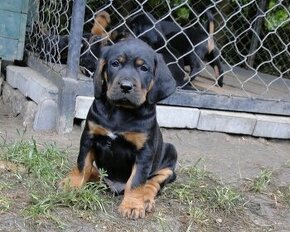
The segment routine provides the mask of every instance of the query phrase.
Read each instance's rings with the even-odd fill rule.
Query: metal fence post
[[[73,127],[73,123],[75,108],[76,97],[77,95],[78,83],[77,79],[79,70],[79,61],[81,45],[81,40],[83,32],[84,17],[85,13],[86,0],[74,0],[73,3],[72,15],[70,31],[69,44],[67,64],[67,70],[66,75],[67,76],[63,77],[62,84],[59,89],[58,118],[58,122],[57,131],[60,133],[66,133],[71,131]]]
[[[253,68],[254,64],[256,55],[256,52],[259,40],[257,37],[257,35],[260,39],[261,30],[263,21],[263,19],[261,16],[264,14],[266,7],[267,0],[262,0],[257,3],[259,8],[258,7],[257,17],[256,15],[257,19],[256,22],[254,24],[254,28],[253,28],[256,34],[256,35],[254,34],[252,35],[251,44],[249,52],[249,54],[253,54],[247,58],[247,62],[251,68],[252,66]]]

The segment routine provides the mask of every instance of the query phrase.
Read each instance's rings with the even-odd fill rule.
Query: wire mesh
[[[90,78],[95,70],[102,47],[112,44],[125,37],[132,36],[141,38],[151,45],[156,51],[162,53],[167,63],[177,80],[178,87],[188,89],[200,93],[208,93],[290,101],[290,5],[289,1],[273,0],[263,0],[259,1],[249,0],[212,1],[174,0],[163,1],[157,0],[121,0],[109,1],[87,0],[84,29],[80,59],[80,71]],[[33,22],[27,34],[26,48],[31,53],[50,64],[66,64],[72,4],[72,0],[50,1],[44,1],[32,0],[34,12]],[[99,31],[91,30],[96,23],[99,27]],[[106,23],[100,26],[100,18],[105,19]],[[99,15],[106,11],[109,18]],[[210,27],[214,24],[214,29]]]

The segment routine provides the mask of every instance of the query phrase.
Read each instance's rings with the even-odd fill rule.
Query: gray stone
[[[37,108],[38,108],[36,103],[32,101],[28,100],[25,104],[25,105],[22,110],[20,114],[23,120],[23,126],[26,127],[32,127],[33,125],[33,124],[37,110]]]
[[[2,99],[4,103],[4,104],[8,104],[8,101],[9,103],[11,97],[11,93],[13,89],[9,84],[5,83],[4,84],[2,90]]]
[[[261,115],[257,115],[257,121],[253,134],[253,136],[266,137],[270,138],[274,138],[289,139],[290,137],[290,118],[288,117],[274,116]]]
[[[214,131],[225,132],[229,133],[242,134],[252,135],[255,125],[256,121],[256,119],[255,115],[246,113],[228,112],[219,111],[201,110],[197,128],[201,130]]]
[[[3,85],[4,80],[2,76],[1,75],[0,73],[0,97],[2,95]]]
[[[54,130],[56,129],[57,117],[57,103],[51,99],[43,99],[38,105],[38,107],[33,126],[33,129],[36,131],[47,131]]]
[[[13,89],[10,85],[6,83],[4,86],[3,91],[3,95],[2,97],[4,104],[8,105],[13,115],[16,116],[20,114],[26,102],[27,101],[25,96],[24,96],[17,90]]]

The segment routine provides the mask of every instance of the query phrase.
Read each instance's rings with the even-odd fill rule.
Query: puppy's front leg
[[[140,167],[140,165],[135,164],[132,169],[132,171],[131,175],[126,184],[124,195],[124,197],[120,206],[119,207],[119,211],[122,215],[124,217],[132,219],[144,218],[145,216],[145,203],[144,196],[143,187],[146,182],[147,176],[145,176],[143,172],[142,174],[142,169],[144,169],[144,167]]]
[[[124,196],[123,200],[119,208],[119,212],[123,215],[122,216],[127,218],[132,219],[144,218],[146,212],[150,212],[154,211],[155,207],[155,198],[157,194],[160,189],[161,184],[165,182],[169,178],[173,175],[173,171],[169,168],[161,169],[154,173],[154,175],[143,184],[135,188],[132,184],[137,171],[138,171],[137,166],[138,165],[134,165],[131,175],[126,185]]]

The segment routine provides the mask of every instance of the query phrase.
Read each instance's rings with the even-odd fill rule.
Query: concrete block
[[[54,130],[56,129],[57,117],[57,112],[58,106],[57,108],[57,103],[51,99],[43,99],[38,105],[37,113],[36,113],[34,122],[33,127],[34,130],[37,131],[45,131]]]
[[[13,66],[7,66],[6,69],[6,82],[10,84],[9,85],[13,88],[17,88],[17,74],[12,67],[15,67]]]
[[[10,65],[12,66],[7,66],[7,81],[13,88],[17,88],[24,96],[28,97],[37,103],[41,101],[45,98],[50,98],[54,100],[57,100],[58,91],[57,87],[39,73],[28,67],[22,67],[16,66]]]
[[[198,109],[192,108],[179,107],[167,106],[158,105],[157,108],[157,120],[160,126],[160,127],[175,128],[196,128],[199,116],[200,111]]]
[[[201,130],[214,131],[239,134],[246,134],[250,135],[253,133],[256,121],[256,119],[255,115],[246,113],[228,112],[219,111],[201,110],[197,128]]]
[[[28,72],[26,71],[30,69],[27,67],[21,67],[10,65],[11,66],[7,66],[6,72],[7,72],[6,78],[9,85],[15,89],[17,89],[25,96],[27,96],[27,92],[29,85],[29,80],[31,79],[30,75],[22,75],[22,71],[23,73]]]
[[[87,114],[89,110],[94,99],[94,97],[81,96],[77,96],[76,100],[75,113],[75,117],[81,119],[86,119]]]
[[[164,106],[159,105],[158,107],[157,105],[157,118],[159,125],[163,127],[174,128],[196,128],[198,120],[199,114],[199,110],[197,109],[191,108]],[[93,97],[81,96],[76,97],[75,117],[81,119],[86,119],[87,114],[92,103],[94,99]]]
[[[272,138],[289,139],[290,137],[290,117],[273,116],[263,115],[256,115],[257,119],[257,121],[253,134],[253,136],[264,137]]]

